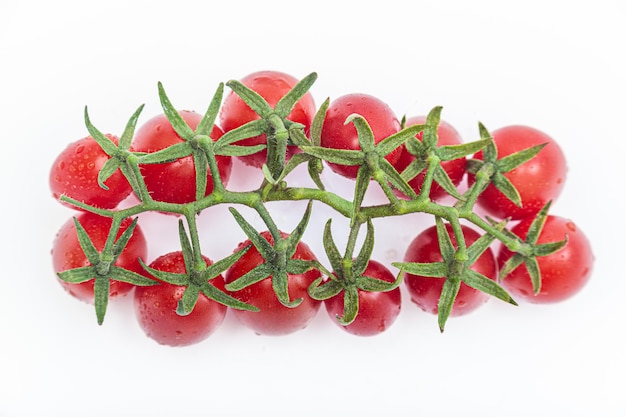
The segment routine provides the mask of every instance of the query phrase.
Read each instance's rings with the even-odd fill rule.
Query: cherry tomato
[[[321,135],[321,146],[328,148],[350,150],[361,150],[356,129],[352,123],[345,124],[347,117],[355,113],[361,115],[368,123],[373,132],[375,144],[400,131],[401,125],[397,117],[389,106],[377,98],[370,95],[354,93],[342,96],[334,100],[329,104]],[[331,170],[347,178],[356,179],[359,166],[349,166],[332,163],[328,163]],[[396,162],[400,155],[400,147],[385,157],[392,164]]]
[[[287,307],[280,303],[273,290],[271,276],[266,278],[259,282],[238,291],[230,292],[232,296],[248,304],[255,306],[261,310],[257,312],[231,309],[242,324],[259,334],[268,335],[285,335],[305,328],[318,312],[321,302],[313,299],[308,294],[308,288],[320,275],[319,270],[313,269],[301,274],[288,274],[288,292],[292,300],[302,298],[301,304],[294,308]],[[251,270],[265,261],[255,247],[251,247],[239,260],[225,272],[225,284],[231,283]],[[292,259],[315,260],[315,256],[306,243],[300,242]],[[262,236],[272,244],[273,240],[269,232],[263,232]],[[252,243],[248,240],[240,244],[236,250],[240,250]]]
[[[449,145],[457,145],[462,143],[462,138],[456,129],[448,123],[442,120],[439,125],[437,130],[438,136],[438,146]],[[446,172],[454,185],[459,185],[465,173],[466,163],[466,158],[460,158],[454,160],[441,162],[441,166]],[[400,156],[394,166],[400,173],[416,158],[402,145]],[[448,195],[444,189],[437,183],[433,181],[430,192],[430,198],[436,201]],[[419,194],[421,190],[426,172],[425,170],[408,182],[415,192]],[[405,127],[422,124],[426,121],[426,116],[416,116],[406,120]],[[423,131],[416,135],[417,139],[421,141],[423,137]],[[396,190],[396,195],[403,198],[407,197],[401,192]]]
[[[263,97],[272,108],[298,83],[298,79],[288,74],[276,71],[260,71],[249,74],[239,81]],[[249,122],[261,118],[238,95],[231,91],[226,97],[220,111],[220,124],[226,133]],[[316,106],[312,96],[308,91],[295,105],[287,119],[305,125],[305,134],[308,135],[311,123],[316,112]],[[266,149],[251,155],[237,157],[247,165],[261,168],[267,158],[267,150]],[[243,146],[253,146],[267,143],[266,134],[242,140],[235,144]],[[288,145],[287,158],[299,151],[297,147]]]
[[[49,177],[49,185],[55,199],[59,199],[62,194],[89,205],[105,209],[113,209],[132,192],[132,188],[122,173],[119,169],[103,183],[110,189],[104,190],[98,183],[98,175],[104,164],[109,160],[109,156],[104,152],[100,146],[90,135],[68,145],[57,157],[52,166]],[[117,145],[119,137],[107,133],[108,138]],[[78,208],[70,204],[63,202],[67,207]]]
[[[538,244],[560,241],[567,237],[567,244],[559,251],[550,255],[537,258],[542,279],[541,291],[535,296],[530,277],[525,265],[521,265],[503,278],[502,284],[512,295],[533,303],[553,303],[568,299],[575,295],[587,282],[591,274],[594,258],[589,240],[582,231],[570,220],[557,216],[549,215],[546,220],[537,242]],[[525,239],[533,218],[525,218],[510,230],[521,238]],[[514,254],[503,246],[498,255],[498,262],[501,267]]]
[[[371,336],[379,334],[385,331],[394,323],[400,312],[401,308],[401,292],[399,288],[385,292],[373,292],[358,290],[359,298],[359,309],[355,320],[350,324],[345,326],[340,324],[336,318],[343,314],[344,302],[344,297],[343,292],[324,301],[325,306],[328,314],[338,326],[349,333],[360,336]],[[374,260],[370,260],[363,275],[389,282],[394,282],[395,278],[391,272],[382,264]]]
[[[535,157],[509,172],[504,174],[517,189],[521,197],[522,207],[517,206],[503,194],[491,183],[477,200],[478,205],[491,215],[500,218],[510,217],[515,220],[534,215],[549,201],[554,201],[559,195],[563,187],[567,172],[567,166],[565,157],[559,145],[548,135],[536,129],[527,126],[513,125],[493,131],[492,135],[498,151],[498,159],[536,145],[547,144]],[[478,152],[475,156],[476,159],[483,159],[482,152]],[[473,176],[469,175],[469,181],[473,184]]]
[[[134,296],[134,306],[136,317],[145,334],[160,344],[172,346],[187,346],[201,342],[214,332],[224,320],[227,310],[226,306],[208,298],[201,291],[194,308],[189,315],[182,316],[176,313],[178,302],[182,297],[186,287],[163,282],[157,285],[136,288]],[[156,270],[174,273],[186,273],[183,255],[181,251],[167,253],[154,260],[149,266]],[[224,291],[224,278],[220,275],[209,282],[220,290]],[[203,258],[208,267],[212,263],[207,257]],[[144,272],[146,276],[153,278],[148,273]]]
[[[425,311],[434,314],[438,314],[438,305],[444,282],[444,278],[437,278],[406,274],[404,280],[412,301]],[[443,261],[440,251],[436,227],[434,226],[423,231],[410,243],[405,254],[404,262],[434,263]],[[450,316],[461,316],[475,310],[487,301],[490,296],[461,282],[460,288],[454,303]],[[488,248],[470,268],[492,280],[496,281],[498,270],[493,252]],[[462,225],[463,234],[468,247],[479,238],[480,234],[468,226]],[[455,248],[458,246],[450,225],[446,223],[446,229]]]
[[[195,164],[191,155],[175,161],[161,164],[148,164],[139,166],[149,192],[155,200],[165,202],[182,204],[195,201],[196,191],[196,177]],[[133,143],[134,151],[152,153],[184,141],[174,130],[164,114],[160,114],[150,119],[137,130]],[[225,156],[216,156],[219,173],[225,186],[228,182],[232,167],[232,158]],[[179,113],[191,129],[195,130],[203,116],[193,111],[180,111]],[[213,192],[213,181],[210,171],[207,167],[207,184],[205,196]],[[215,124],[211,133],[211,139],[216,140],[223,136],[223,131]]]
[[[80,245],[73,219],[69,219],[61,228],[55,238],[52,251],[53,265],[55,272],[61,272],[67,270],[90,265]],[[137,273],[142,273],[143,269],[137,258],[145,259],[147,252],[147,245],[145,237],[138,223],[130,239],[121,254],[116,261],[115,265]],[[99,251],[103,250],[112,222],[110,218],[87,212],[78,214],[77,219],[86,231],[95,247]],[[94,280],[76,284],[63,281],[58,279],[63,288],[79,300],[90,303],[94,303]],[[111,280],[109,296],[113,298],[124,295],[131,291],[135,286],[125,282]],[[131,223],[131,219],[126,219],[122,224],[118,237],[126,230]]]

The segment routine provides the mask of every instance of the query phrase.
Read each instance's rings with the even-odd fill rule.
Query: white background
[[[0,292],[0,416],[381,416],[555,416],[626,416],[624,320],[626,316],[622,244],[623,226],[625,82],[626,7],[621,0],[500,2],[484,1],[230,1],[4,1],[0,1],[0,118],[2,122],[0,178],[2,237]],[[567,184],[552,212],[574,220],[592,241],[596,262],[590,284],[572,300],[557,305],[512,307],[493,300],[470,316],[450,320],[443,336],[437,329],[436,320],[407,301],[396,324],[385,333],[373,338],[356,338],[332,326],[323,310],[306,330],[284,337],[255,336],[229,315],[221,328],[203,343],[183,349],[164,348],[145,337],[135,321],[129,297],[110,306],[104,325],[98,326],[91,306],[75,301],[57,285],[49,254],[56,231],[73,213],[51,199],[47,181],[51,161],[68,143],[87,135],[81,115],[85,104],[99,129],[119,133],[134,110],[145,102],[142,122],[159,112],[156,83],[162,81],[175,105],[204,112],[218,83],[262,69],[277,69],[301,78],[314,70],[320,75],[312,90],[317,103],[351,92],[368,92],[386,101],[399,115],[424,113],[437,104],[444,106],[443,118],[455,126],[467,140],[476,139],[478,120],[491,129],[514,123],[533,125],[552,135],[563,146],[570,168]],[[409,240],[431,220],[416,217],[379,226],[375,257],[387,264],[400,258]],[[226,256],[243,237],[223,211],[202,217],[203,247],[211,258]],[[176,246],[174,220],[145,215],[146,231],[151,240],[150,259]],[[279,224],[290,230],[299,205],[274,208]],[[235,175],[233,185],[257,185],[257,173],[245,170]],[[313,226],[304,237],[322,258],[320,230]],[[313,223],[323,224],[330,213],[317,204]],[[337,181],[335,190],[349,184]]]

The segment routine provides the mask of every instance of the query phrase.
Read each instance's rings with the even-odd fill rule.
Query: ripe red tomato
[[[457,145],[462,143],[462,137],[454,127],[448,123],[442,120],[439,124],[437,131],[438,135],[438,146],[449,145]],[[459,185],[465,173],[467,159],[463,158],[441,162],[441,166],[446,172],[454,185]],[[394,166],[400,173],[413,161],[415,157],[411,155],[404,145],[401,148],[401,154]],[[430,198],[435,201],[440,199],[447,195],[446,191],[438,184],[433,181],[430,193]],[[415,192],[419,194],[421,190],[426,172],[425,170],[408,182]],[[422,124],[426,121],[426,116],[416,116],[406,120],[405,127]],[[396,194],[400,197],[407,198],[402,192],[395,190]],[[417,139],[421,141],[423,137],[423,131],[416,135]]]
[[[145,334],[160,344],[172,346],[186,346],[198,343],[205,339],[215,331],[223,321],[227,310],[226,306],[210,299],[201,292],[194,308],[189,315],[182,316],[176,313],[178,302],[182,297],[185,287],[163,282],[157,285],[136,288],[134,296],[134,306],[136,317]],[[174,273],[186,273],[182,251],[168,253],[154,260],[149,266],[156,270]],[[224,291],[224,278],[220,275],[209,282],[220,290]],[[213,263],[206,257],[202,257],[208,266]],[[148,273],[144,272],[145,276],[152,278]]]
[[[239,81],[263,97],[272,108],[298,83],[298,79],[288,74],[276,71],[260,71],[249,74]],[[238,95],[231,91],[225,98],[220,111],[220,124],[226,133],[251,121],[261,118]],[[308,135],[311,124],[316,111],[316,106],[312,95],[308,91],[296,104],[286,119],[305,125],[305,134]],[[267,158],[267,150],[265,149],[255,154],[237,157],[247,165],[261,168]],[[267,141],[266,134],[238,141],[236,145],[251,146],[265,144]],[[288,145],[287,158],[299,151],[297,147]]]
[[[564,248],[557,252],[547,256],[537,257],[542,279],[541,291],[535,296],[529,273],[523,263],[503,278],[502,284],[512,295],[533,303],[552,303],[565,300],[576,294],[587,282],[591,274],[594,258],[589,240],[582,231],[570,220],[557,216],[549,215],[538,238],[537,244],[561,241],[567,237],[568,241]],[[525,239],[533,218],[525,218],[510,230],[521,238]],[[498,262],[501,267],[514,254],[503,246],[498,255]]]
[[[149,192],[155,200],[165,202],[182,204],[195,201],[196,191],[196,176],[195,165],[192,155],[175,161],[161,164],[152,164],[140,165],[140,169]],[[174,130],[164,114],[156,116],[149,120],[138,129],[133,140],[134,151],[152,153],[184,141]],[[226,185],[230,176],[232,167],[232,158],[225,156],[217,156],[216,160],[222,181]],[[193,111],[180,111],[179,113],[191,129],[195,130],[203,116]],[[210,172],[207,168],[207,184],[205,196],[213,192],[213,180]],[[223,135],[223,131],[215,124],[210,135],[213,140],[217,140]]]
[[[355,113],[361,115],[368,123],[373,132],[375,144],[400,131],[401,125],[397,117],[389,106],[377,98],[366,94],[348,94],[335,99],[329,104],[321,135],[321,146],[328,148],[350,150],[361,150],[356,129],[352,123],[345,124],[347,117]],[[347,178],[356,179],[359,166],[349,166],[332,163],[328,163],[331,170]],[[400,147],[385,157],[390,163],[394,164],[400,156]]]
[[[394,289],[386,292],[373,292],[358,290],[359,298],[359,309],[356,318],[353,322],[346,326],[342,325],[337,321],[336,317],[343,315],[344,301],[344,297],[343,292],[324,301],[325,306],[328,314],[338,326],[349,333],[360,336],[371,336],[376,335],[385,331],[394,323],[400,312],[401,308],[401,292],[399,288]],[[370,260],[363,275],[389,282],[394,282],[395,278],[391,272],[382,264],[374,260]]]
[[[255,312],[235,309],[231,310],[241,323],[259,334],[268,335],[282,335],[292,333],[306,327],[318,312],[321,302],[313,299],[308,294],[308,288],[320,275],[319,270],[313,269],[301,274],[288,274],[288,292],[292,300],[302,298],[301,304],[294,308],[287,307],[280,303],[273,290],[271,276],[238,291],[230,292],[232,296],[243,302],[257,307],[261,311]],[[255,247],[251,247],[225,274],[225,283],[229,284],[265,261]],[[292,259],[315,260],[315,256],[306,243],[300,242]],[[268,242],[273,243],[273,239],[268,231],[261,234]],[[237,252],[252,243],[248,240],[238,245]]]
[[[500,158],[536,145],[548,143],[535,157],[509,172],[504,174],[517,189],[521,197],[522,207],[517,206],[503,194],[491,183],[477,200],[478,205],[491,215],[500,218],[510,217],[515,220],[534,215],[549,201],[554,201],[559,195],[563,187],[567,172],[567,166],[565,157],[559,145],[548,135],[536,129],[527,126],[513,125],[494,130],[492,134]],[[475,155],[475,159],[483,159],[482,151]],[[469,181],[473,184],[473,176],[469,175]]]
[[[90,265],[80,245],[73,219],[69,219],[60,229],[55,238],[52,251],[53,266],[56,273],[67,270]],[[137,224],[129,241],[114,265],[138,273],[142,273],[143,269],[137,258],[145,258],[147,254],[147,245],[145,237],[139,225]],[[77,219],[86,231],[98,251],[103,250],[112,222],[110,218],[87,212],[78,214]],[[81,283],[68,283],[58,279],[62,286],[73,296],[82,301],[90,303],[94,303],[94,280]],[[113,298],[124,295],[131,291],[135,286],[125,282],[111,280],[109,296]],[[131,223],[131,219],[126,219],[122,224],[118,237],[126,230]]]
[[[90,135],[68,145],[57,157],[52,165],[49,177],[49,185],[55,199],[59,199],[62,194],[95,207],[106,209],[113,209],[132,192],[132,188],[122,173],[119,169],[103,183],[110,188],[106,191],[98,183],[98,175],[104,164],[110,159],[100,146]],[[107,137],[117,145],[119,138],[107,133]],[[77,209],[73,205],[63,202],[63,205]]]
[[[438,305],[444,282],[444,278],[437,278],[406,274],[404,280],[412,301],[418,305],[421,309],[429,313],[438,314]],[[409,245],[404,258],[405,262],[433,263],[443,261],[440,251],[436,227],[434,226],[421,232]],[[490,297],[486,294],[462,283],[454,303],[450,316],[459,316],[469,313],[484,304]],[[498,271],[495,258],[491,249],[487,249],[470,268],[492,280],[496,280]],[[470,227],[463,225],[462,228],[467,247],[480,238],[480,234]],[[446,223],[446,229],[455,248],[458,246],[450,225]]]

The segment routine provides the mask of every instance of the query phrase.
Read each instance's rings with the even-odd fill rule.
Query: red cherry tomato
[[[550,303],[559,302],[571,298],[586,284],[591,274],[594,258],[589,240],[582,231],[570,220],[557,216],[549,215],[538,238],[538,244],[560,241],[567,237],[568,241],[565,247],[553,254],[537,258],[542,279],[541,291],[535,296],[529,273],[523,264],[504,277],[501,284],[515,297],[534,303]],[[510,230],[521,238],[525,239],[533,218],[525,218]],[[514,254],[503,246],[498,255],[498,262],[501,267]]]
[[[155,200],[165,202],[182,204],[195,201],[196,191],[196,175],[195,164],[191,155],[175,161],[161,164],[148,164],[139,166],[149,192]],[[150,119],[137,130],[133,143],[134,151],[152,153],[184,141],[174,130],[164,114],[160,114]],[[232,167],[232,158],[225,156],[216,156],[219,173],[225,186],[228,182]],[[191,129],[195,130],[203,116],[193,111],[180,111],[179,113]],[[205,196],[213,192],[213,181],[210,171],[207,167],[207,184]],[[213,140],[217,140],[223,135],[223,131],[215,124],[210,135]]]
[[[500,218],[510,217],[515,220],[536,215],[548,201],[553,201],[559,196],[564,184],[567,172],[567,166],[565,157],[560,147],[551,137],[536,129],[526,126],[512,125],[493,131],[492,135],[498,151],[498,159],[536,145],[547,144],[535,157],[509,172],[504,174],[515,186],[521,197],[522,207],[517,206],[503,194],[491,183],[477,200],[478,205],[491,215]],[[475,159],[483,159],[482,151],[475,155]],[[474,176],[469,175],[470,185],[474,180]]]
[[[406,274],[404,280],[412,301],[418,305],[422,310],[434,314],[438,314],[438,305],[444,282],[444,278],[437,278],[427,277],[410,274]],[[407,249],[404,260],[408,262],[430,263],[443,261],[440,250],[436,228],[433,226],[423,231],[412,241]],[[459,316],[469,313],[484,304],[490,297],[486,294],[462,283],[454,303],[450,316]],[[487,249],[470,268],[492,280],[496,280],[498,271],[495,258],[491,249]],[[480,237],[479,233],[464,224],[462,228],[466,243],[468,247]],[[458,246],[450,225],[446,223],[446,229],[455,248]]]
[[[318,312],[321,302],[313,299],[308,294],[308,288],[320,275],[318,270],[314,269],[301,274],[288,274],[288,292],[292,300],[302,298],[301,304],[294,308],[287,307],[280,303],[273,290],[271,276],[259,282],[238,291],[229,294],[243,302],[257,307],[261,310],[257,312],[231,309],[242,324],[259,334],[268,335],[282,335],[292,333],[306,327]],[[231,283],[251,270],[265,261],[255,247],[251,247],[239,260],[225,272],[225,284]],[[300,242],[292,259],[315,260],[315,256],[306,243]],[[263,232],[262,236],[272,244],[273,240],[269,232]],[[251,244],[249,240],[238,245],[237,251]]]
[[[52,166],[49,177],[49,185],[55,199],[59,199],[62,194],[95,207],[106,209],[113,209],[132,192],[132,188],[122,173],[119,169],[103,183],[110,189],[104,190],[98,183],[98,175],[104,164],[110,159],[100,146],[90,135],[68,145],[57,157]],[[116,136],[107,133],[107,137],[117,144],[120,139]],[[67,207],[78,208],[70,204],[63,202]]]
[[[61,228],[57,234],[53,244],[52,255],[54,271],[58,272],[90,265],[79,243],[74,221],[70,218]],[[137,224],[129,241],[119,257],[116,261],[115,265],[137,273],[142,273],[143,269],[137,258],[145,259],[147,252],[147,245],[145,237],[139,225]],[[98,251],[103,250],[112,222],[111,218],[85,212],[78,215],[77,219],[86,231]],[[94,280],[76,284],[63,281],[58,279],[64,289],[79,300],[90,303],[94,303]],[[125,282],[111,280],[109,295],[112,298],[126,294],[136,286]],[[131,223],[131,219],[126,219],[122,224],[118,237],[126,230]]]
[[[438,136],[438,146],[449,145],[457,145],[462,143],[462,138],[456,129],[448,123],[442,120],[439,125],[437,130]],[[441,162],[441,166],[446,172],[454,185],[459,185],[465,173],[466,163],[466,158],[460,158],[454,160]],[[394,166],[400,173],[409,166],[409,165],[415,158],[403,145],[401,148],[401,154]],[[437,183],[433,181],[430,192],[430,198],[435,201],[440,199],[447,195],[446,191]],[[425,170],[408,182],[415,192],[419,194],[421,190],[426,172]],[[414,125],[423,124],[426,120],[426,116],[416,116],[406,120],[406,127]],[[421,141],[423,137],[423,131],[416,135],[417,139]],[[402,192],[396,190],[396,194],[400,197],[407,198]]]
[[[357,150],[361,149],[356,129],[352,123],[345,124],[347,117],[355,113],[361,115],[368,123],[374,134],[374,143],[377,143],[389,136],[400,131],[400,122],[389,106],[377,98],[366,94],[347,94],[332,101],[328,107],[322,129],[321,146],[327,148],[338,149]],[[358,166],[352,166],[328,163],[329,168],[338,174],[347,178],[355,179],[359,168]],[[387,161],[394,164],[400,156],[400,147],[386,156]]]
[[[344,301],[344,297],[343,292],[324,301],[325,306],[328,314],[338,326],[349,333],[360,336],[371,336],[379,334],[385,331],[394,323],[400,312],[401,308],[401,292],[399,288],[394,289],[386,292],[371,292],[358,290],[359,298],[359,309],[356,318],[353,322],[346,326],[342,325],[337,321],[336,317],[343,315]],[[370,260],[363,275],[389,282],[394,282],[395,278],[391,272],[382,264],[374,260]]]
[[[297,84],[299,80],[288,74],[276,71],[260,71],[249,74],[239,81],[263,97],[272,108]],[[226,133],[249,122],[261,118],[238,95],[231,91],[226,97],[220,111],[220,124]],[[287,119],[305,125],[305,134],[308,135],[311,123],[316,112],[316,106],[312,96],[308,91],[295,105]],[[266,149],[251,155],[237,157],[247,165],[261,168],[267,158],[267,150]],[[251,138],[245,139],[235,144],[242,146],[253,146],[267,143],[267,139],[265,134]],[[297,147],[288,145],[287,158],[299,151]]]
[[[137,287],[134,296],[134,308],[138,322],[146,335],[160,344],[172,346],[187,346],[201,342],[214,332],[223,321],[227,310],[226,306],[208,298],[201,291],[194,308],[189,315],[182,316],[176,313],[178,302],[182,297],[185,287],[164,283],[152,286]],[[154,260],[149,266],[156,270],[174,273],[186,273],[183,255],[181,251],[166,254]],[[224,278],[220,275],[209,282],[220,290],[224,291]],[[203,258],[208,267],[212,263],[207,257]],[[148,273],[144,272],[146,276],[153,278]]]

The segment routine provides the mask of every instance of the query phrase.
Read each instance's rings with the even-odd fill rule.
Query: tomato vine
[[[271,105],[261,94],[240,81],[221,82],[196,127],[192,128],[168,97],[162,84],[158,82],[158,93],[164,116],[180,140],[153,152],[139,151],[133,148],[133,140],[143,104],[133,113],[118,141],[95,127],[86,107],[83,118],[89,134],[107,156],[106,161],[96,174],[101,191],[108,190],[107,181],[121,171],[139,202],[124,208],[96,205],[68,190],[54,191],[60,201],[77,209],[111,219],[111,225],[102,249],[98,251],[79,222],[75,223],[80,242],[90,266],[57,271],[60,279],[68,283],[79,283],[95,277],[94,297],[98,322],[103,323],[111,279],[139,286],[157,285],[162,282],[183,287],[184,291],[177,308],[178,315],[185,316],[192,312],[200,294],[233,309],[255,311],[259,308],[237,299],[234,294],[270,277],[275,296],[286,308],[296,308],[303,300],[290,297],[289,276],[317,271],[317,277],[308,287],[308,295],[319,302],[343,295],[343,309],[337,320],[343,327],[354,323],[359,313],[359,294],[395,291],[407,275],[438,277],[444,281],[437,309],[439,328],[443,331],[462,284],[511,304],[517,304],[497,279],[489,278],[469,268],[498,240],[516,264],[506,263],[506,273],[521,264],[536,266],[536,258],[550,256],[567,245],[567,237],[548,243],[538,244],[536,237],[548,214],[549,202],[537,213],[528,238],[521,238],[507,228],[510,219],[481,216],[476,208],[482,195],[493,183],[516,207],[522,204],[520,193],[506,175],[539,155],[546,144],[537,144],[500,158],[493,136],[485,126],[479,123],[479,140],[445,145],[439,143],[442,107],[434,107],[421,123],[406,125],[404,119],[398,129],[384,138],[376,137],[369,119],[354,112],[345,117],[345,125],[355,128],[359,147],[325,146],[323,129],[333,103],[328,99],[321,104],[308,125],[291,120],[290,115],[318,78],[311,72]],[[435,217],[441,262],[396,261],[391,264],[399,270],[393,280],[368,275],[375,238],[374,219],[423,212]],[[160,272],[140,259],[145,275],[111,266],[129,240],[139,215],[151,211],[179,216],[179,239],[186,272]],[[208,262],[202,253],[197,217],[201,212],[217,205],[228,205],[235,220],[248,238],[247,244],[231,255],[216,262]],[[340,249],[334,240],[330,219],[323,230],[323,246],[331,265],[326,266],[314,257],[296,259],[297,248],[314,210],[314,204],[323,204],[350,220],[346,247]],[[194,198],[184,203],[156,200],[142,168],[180,161],[186,157],[193,161]],[[229,189],[219,159],[248,157],[264,151],[261,183],[255,190],[235,191]],[[216,136],[215,131],[224,99],[225,86],[257,116]],[[279,229],[266,203],[289,200],[309,201],[297,227],[288,234]],[[343,197],[327,189],[320,174],[328,164],[356,169],[352,198]],[[225,273],[252,249],[260,254],[260,263],[221,288],[207,283]],[[466,190],[461,192],[444,167],[445,161],[467,160],[467,172],[472,178]],[[305,163],[314,187],[290,185],[292,171]],[[381,188],[388,201],[377,205],[364,205],[365,193],[374,182]],[[244,206],[253,209],[263,221],[266,231],[256,230],[235,207]],[[541,290],[541,269],[530,266],[528,270],[535,294]],[[482,231],[482,236],[468,244],[463,223],[469,223]],[[452,204],[443,204],[431,195],[433,187],[456,200]],[[408,152],[401,168],[388,155]],[[358,249],[356,242],[365,228],[364,244]],[[265,134],[264,143],[248,142]],[[118,238],[130,218],[135,220]],[[415,187],[418,175],[421,182]]]

